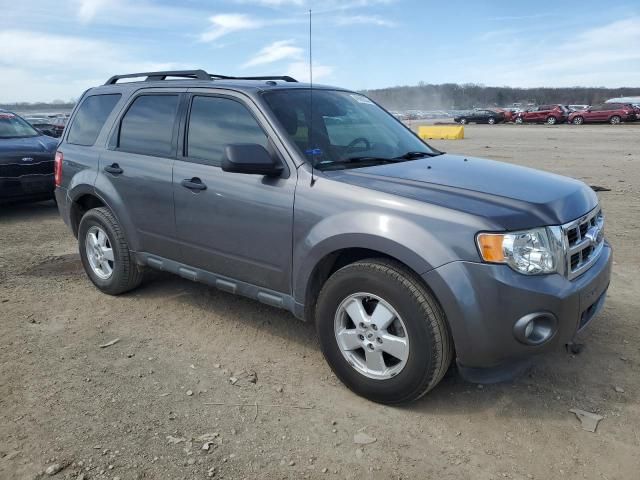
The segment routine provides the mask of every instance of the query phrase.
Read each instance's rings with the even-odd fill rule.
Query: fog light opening
[[[528,345],[539,345],[546,342],[552,338],[555,333],[557,322],[556,318],[553,314],[546,312],[539,312],[526,315],[518,320],[514,326],[514,336],[521,342]]]

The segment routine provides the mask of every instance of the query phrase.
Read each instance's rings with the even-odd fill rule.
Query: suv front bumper
[[[459,261],[446,264],[423,275],[424,279],[439,300],[446,314],[454,341],[458,364],[464,367],[481,368],[496,367],[506,363],[558,348],[570,342],[578,331],[584,328],[603,306],[609,284],[612,259],[612,248],[606,243],[596,262],[583,274],[572,280],[558,274],[527,276],[517,273],[507,266]],[[514,325],[520,318],[533,313],[551,313],[557,320],[555,333],[544,343],[537,345],[527,345],[518,340],[514,334]]]

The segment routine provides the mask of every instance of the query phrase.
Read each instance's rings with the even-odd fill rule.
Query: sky
[[[544,86],[640,86],[640,0],[518,0],[172,0],[0,0],[0,102],[68,100],[78,98],[85,89],[102,83],[113,74],[155,70],[203,68],[209,72],[228,75],[291,75],[306,82],[309,77],[309,35],[308,10],[312,9],[313,81],[359,90],[424,83],[476,83],[495,86],[535,87]]]

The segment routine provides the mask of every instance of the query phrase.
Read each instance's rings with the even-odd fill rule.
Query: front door
[[[182,244],[183,263],[231,278],[285,293],[290,292],[290,271],[291,267],[293,206],[297,171],[289,166],[281,178],[273,178],[257,175],[223,172],[220,166],[225,145],[233,143],[258,143],[277,155],[273,141],[269,141],[268,129],[256,107],[235,96],[198,94],[194,93],[190,98],[180,155],[175,163],[173,187],[177,234]]]

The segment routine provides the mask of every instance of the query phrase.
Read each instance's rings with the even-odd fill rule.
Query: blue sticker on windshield
[[[304,152],[308,155],[317,156],[322,155],[322,150],[319,148],[315,148],[313,149],[309,149]]]

